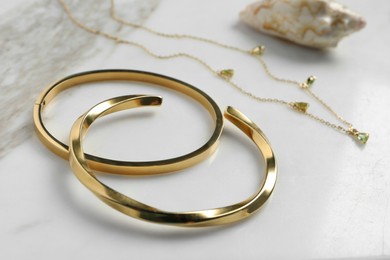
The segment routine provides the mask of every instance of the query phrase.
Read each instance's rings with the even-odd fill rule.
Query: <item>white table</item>
[[[111,209],[98,200],[76,180],[66,162],[50,153],[38,140],[35,135],[0,160],[0,259],[176,259],[307,259],[373,258],[390,256],[390,137],[389,109],[390,105],[389,1],[342,1],[352,9],[364,15],[367,20],[367,28],[342,41],[336,49],[322,52],[300,47],[256,33],[238,22],[238,12],[252,1],[194,1],[163,0],[146,24],[158,30],[194,34],[249,48],[263,42],[267,47],[265,59],[276,74],[303,80],[312,73],[318,77],[313,89],[359,129],[371,133],[366,146],[359,146],[350,138],[279,105],[259,103],[244,96],[194,62],[184,59],[164,61],[154,59],[138,49],[127,46],[117,46],[112,53],[100,54],[66,74],[92,69],[125,68],[152,71],[181,79],[199,87],[215,99],[222,109],[229,105],[238,108],[259,125],[272,143],[279,165],[279,177],[272,199],[260,212],[244,222],[222,228],[190,229],[161,226],[134,220]],[[103,83],[93,91],[88,87],[72,90],[57,101],[47,114],[48,125],[55,135],[66,141],[68,130],[76,117],[96,102],[116,95],[142,93],[162,95],[165,99],[162,107],[128,111],[103,120],[87,136],[86,151],[101,155],[124,159],[159,159],[181,154],[194,149],[204,142],[211,130],[209,117],[199,106],[180,95],[154,87],[133,85],[132,91],[126,84]],[[125,178],[101,175],[101,179],[127,194],[144,202],[164,209],[179,210],[199,209],[224,205],[244,199],[255,191],[262,176],[256,149],[236,128],[227,122],[219,150],[211,159],[182,172],[165,176],[146,178]],[[236,81],[259,95],[280,97],[289,100],[311,100],[297,89],[271,81],[256,62],[235,53],[192,41],[180,42],[160,39],[137,30],[130,37],[161,53],[182,51],[191,52],[206,59],[215,68],[236,68]],[[311,110],[334,120],[312,102]]]

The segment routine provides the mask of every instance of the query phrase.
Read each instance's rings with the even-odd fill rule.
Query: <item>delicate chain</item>
[[[295,85],[299,87],[301,84],[300,82],[293,80],[281,78],[276,76],[272,74],[267,64],[262,57],[258,56],[256,56],[257,58],[260,62],[264,69],[264,70],[269,77],[274,80],[280,82]]]
[[[350,128],[354,127],[353,126],[350,122],[347,121],[342,117],[333,110],[335,109],[333,109],[318,96],[312,92],[313,91],[308,88],[306,89],[305,89],[307,93],[317,100],[320,103],[331,113],[339,120],[349,127]]]
[[[137,42],[133,41],[126,40],[99,30],[93,29],[87,26],[82,23],[76,18],[74,16],[70,10],[69,6],[63,0],[59,0],[63,6],[65,11],[69,17],[76,25],[85,30],[91,33],[103,36],[107,38],[115,41],[118,43],[123,43],[135,46],[143,50],[148,54],[153,57],[159,59],[171,59],[181,57],[188,58],[197,62],[202,65],[212,73],[220,77],[218,70],[213,69],[209,64],[197,57],[188,53],[180,52],[168,55],[160,55],[155,53],[143,45]],[[259,97],[245,90],[239,86],[231,80],[224,78],[226,82],[238,90],[245,95],[262,102],[267,102],[278,103],[288,105],[291,103],[286,101],[274,98],[265,98]],[[149,29],[146,31],[154,31]],[[166,34],[159,33],[159,34],[164,35]]]
[[[272,74],[267,64],[262,57],[258,56],[253,56],[250,49],[249,51],[238,47],[229,45],[213,40],[205,38],[192,35],[184,34],[173,34],[163,33],[152,29],[143,25],[138,24],[127,21],[117,16],[115,6],[115,0],[111,0],[111,5],[110,12],[113,19],[122,24],[135,28],[141,29],[155,35],[167,38],[182,39],[190,39],[207,43],[215,45],[223,48],[232,50],[251,55],[252,57],[256,57],[260,62],[264,69],[267,75],[272,79],[279,82],[295,85],[301,87],[302,83],[295,80],[286,79],[278,77]],[[320,103],[331,113],[338,119],[349,127],[352,127],[352,124],[347,121],[339,115],[324,101],[316,95],[308,88],[304,88],[308,94],[314,98]],[[239,87],[235,83],[235,87],[245,94],[260,101],[263,101],[263,99],[255,98],[255,96]]]
[[[248,53],[248,51],[235,46],[232,46],[222,43],[209,39],[192,35],[184,34],[171,34],[159,32],[148,27],[138,24],[129,22],[121,18],[116,15],[115,6],[115,2],[114,0],[110,0],[111,2],[111,17],[118,22],[131,27],[141,29],[155,35],[167,38],[182,39],[190,39],[207,43],[222,47],[223,48],[229,49],[237,51],[244,53]]]
[[[315,120],[329,127],[337,130],[341,132],[346,134],[350,134],[349,132],[350,130],[338,125],[331,123],[330,122],[323,119],[319,117],[308,112],[305,112],[306,115]]]
[[[135,28],[141,29],[155,35],[167,38],[180,39],[189,39],[207,43],[227,49],[247,54],[258,59],[267,75],[272,79],[276,81],[297,86],[303,90],[316,100],[327,110],[349,128],[346,128],[332,123],[311,113],[307,112],[308,104],[304,102],[288,102],[280,99],[259,97],[241,87],[230,78],[233,76],[234,71],[230,70],[225,70],[219,71],[214,69],[206,62],[198,57],[188,53],[180,52],[167,55],[160,55],[153,52],[142,44],[138,42],[126,40],[102,31],[91,28],[87,26],[74,17],[69,7],[64,0],[59,0],[70,19],[79,27],[90,33],[103,36],[116,42],[131,45],[141,49],[151,56],[158,59],[171,59],[181,57],[190,59],[202,65],[213,74],[223,79],[229,84],[245,95],[260,102],[266,102],[283,104],[329,127],[352,136],[364,143],[368,140],[368,134],[359,132],[353,128],[352,124],[347,121],[337,113],[323,100],[310,89],[311,84],[315,81],[315,77],[311,76],[304,84],[297,81],[288,79],[280,78],[272,74],[267,64],[260,55],[264,50],[264,46],[259,46],[251,50],[247,50],[234,46],[229,45],[205,38],[186,34],[171,34],[159,32],[148,27],[138,24],[129,22],[117,16],[115,10],[115,1],[111,0],[111,7],[110,12],[113,19],[122,24]],[[366,140],[362,141],[359,136],[363,134],[367,135]]]

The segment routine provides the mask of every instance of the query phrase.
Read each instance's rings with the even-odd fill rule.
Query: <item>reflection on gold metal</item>
[[[197,227],[219,225],[232,223],[248,217],[262,207],[270,196],[275,186],[277,174],[277,168],[275,158],[270,145],[264,134],[251,120],[234,108],[228,107],[225,113],[225,117],[235,125],[252,140],[262,153],[259,157],[264,160],[266,172],[263,179],[259,185],[260,187],[254,195],[245,200],[229,206],[211,209],[186,212],[169,212],[144,204],[121,193],[100,182],[90,168],[86,160],[83,148],[83,139],[89,128],[94,121],[100,117],[117,111],[142,105],[144,103],[148,103],[151,99],[154,103],[159,97],[141,96],[122,96],[105,101],[97,105],[76,120],[72,128],[70,136],[70,147],[69,160],[72,170],[79,180],[101,200],[113,208],[129,216],[139,219],[156,223],[180,226]]]
[[[57,139],[51,134],[45,126],[42,119],[42,114],[54,97],[66,89],[86,83],[106,81],[126,81],[146,83],[164,87],[185,94],[197,102],[207,110],[215,123],[214,130],[210,138],[205,144],[194,151],[184,155],[175,158],[156,161],[136,162],[113,160],[86,154],[86,158],[90,167],[95,170],[114,174],[133,175],[150,175],[171,172],[183,169],[191,166],[209,157],[216,149],[223,127],[223,119],[222,114],[217,104],[204,92],[186,83],[166,76],[148,72],[131,70],[102,70],[85,72],[69,76],[55,83],[42,92],[38,98],[34,107],[33,115],[36,132],[39,138],[47,148],[64,159],[68,159],[68,146]],[[159,99],[146,99],[143,105],[151,106],[160,105]]]

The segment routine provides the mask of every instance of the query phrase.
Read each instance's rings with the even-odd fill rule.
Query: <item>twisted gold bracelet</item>
[[[69,161],[72,169],[77,178],[101,200],[113,208],[125,214],[135,218],[156,223],[173,225],[194,227],[218,225],[231,223],[245,218],[260,209],[270,196],[275,186],[277,171],[274,155],[270,145],[263,133],[251,120],[234,108],[228,107],[225,113],[225,117],[234,124],[251,139],[259,149],[262,154],[266,170],[265,175],[256,194],[241,202],[232,205],[219,208],[187,212],[169,212],[152,207],[137,201],[122,194],[104,184],[98,180],[90,168],[83,150],[83,139],[92,123],[100,117],[114,112],[155,102],[158,97],[146,96],[123,96],[107,100],[95,106],[77,119],[70,132]]]
[[[191,166],[205,159],[212,154],[215,150],[223,128],[223,119],[222,114],[216,103],[205,93],[199,89],[184,82],[166,76],[148,72],[132,70],[100,70],[80,73],[69,76],[55,83],[42,92],[35,103],[34,108],[33,115],[36,133],[44,145],[56,154],[65,159],[68,159],[68,146],[57,139],[48,131],[43,122],[42,117],[42,112],[53,99],[58,94],[67,89],[80,84],[101,81],[130,81],[147,83],[168,88],[184,94],[190,97],[199,103],[208,111],[215,122],[215,128],[210,138],[204,145],[192,152],[175,158],[155,161],[139,162],[120,161],[103,158],[88,154],[85,155],[88,164],[92,169],[108,173],[128,175],[149,175],[170,172],[180,170]],[[157,98],[144,98],[141,105],[151,106],[160,104],[161,100]]]

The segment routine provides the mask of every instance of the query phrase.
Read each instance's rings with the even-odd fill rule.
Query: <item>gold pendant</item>
[[[234,70],[232,69],[225,69],[220,71],[219,70],[218,75],[221,77],[225,79],[230,80],[234,75]]]
[[[250,51],[250,53],[251,55],[260,56],[264,53],[265,49],[265,46],[264,45],[261,45],[257,46]]]
[[[364,144],[366,144],[369,138],[369,134],[368,133],[360,132],[357,130],[351,127],[347,132],[348,134],[352,136],[361,143]]]
[[[309,76],[305,82],[300,84],[299,83],[300,88],[305,89],[310,88],[314,83],[316,79],[316,77],[314,76]]]
[[[310,87],[313,85],[316,79],[316,77],[315,76],[312,76],[308,77],[308,78],[305,83],[306,83],[307,86]]]
[[[292,103],[291,104],[292,108],[293,108],[298,111],[303,113],[307,113],[306,112],[309,106],[309,103],[303,102],[294,102]]]

